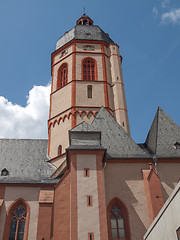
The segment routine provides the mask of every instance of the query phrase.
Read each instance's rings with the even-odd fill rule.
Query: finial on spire
[[[85,11],[85,7],[83,7],[83,15],[86,15]]]

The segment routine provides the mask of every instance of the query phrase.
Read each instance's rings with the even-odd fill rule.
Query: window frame
[[[115,197],[109,203],[107,207],[107,214],[108,230],[108,239],[111,240],[131,240],[130,231],[129,220],[128,211],[126,206],[119,198]],[[123,219],[124,224],[124,228],[125,236],[124,238],[113,238],[112,236],[111,219],[111,214],[112,216],[111,210],[113,209],[114,205],[117,205],[120,210],[121,215]]]
[[[67,85],[68,81],[68,63],[64,62],[65,63],[62,63],[58,70],[57,75],[57,83],[56,88],[57,90],[62,88]],[[64,71],[65,69],[65,73]]]
[[[62,145],[59,145],[58,148],[58,152],[57,156],[63,155],[62,154]]]
[[[87,88],[87,97],[88,99],[92,99],[92,85],[88,85]]]
[[[27,240],[28,238],[29,221],[30,217],[30,209],[29,205],[24,199],[20,198],[18,199],[12,203],[11,204],[8,209],[7,214],[4,230],[3,239],[4,240],[10,239],[9,238],[11,228],[12,216],[14,210],[20,205],[24,206],[26,209],[26,218],[25,222],[24,231],[23,240]],[[14,239],[16,240],[16,238]]]
[[[87,207],[92,207],[93,205],[93,200],[92,195],[88,195],[86,196],[87,198]]]
[[[90,177],[90,169],[88,168],[84,168],[84,177]]]
[[[90,57],[85,57],[87,58],[82,59],[81,68],[81,79],[84,81],[92,81],[90,82],[96,81],[98,80],[97,73],[97,63],[95,59]],[[87,76],[87,72],[86,74],[86,78],[84,72],[84,67],[85,61],[89,61],[93,62],[90,64],[94,64],[94,77],[91,76],[93,76],[91,66],[90,67],[89,75],[90,77]],[[87,70],[87,65],[86,68]]]

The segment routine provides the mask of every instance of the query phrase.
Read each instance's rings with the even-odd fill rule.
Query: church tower
[[[103,31],[100,27],[93,24],[93,20],[84,13],[83,16],[78,19],[75,27],[65,33],[56,43],[56,50],[52,54],[51,60],[52,76],[52,83],[50,99],[50,108],[48,125],[49,133],[48,153],[51,159],[55,158],[57,160],[53,163],[58,166],[64,161],[58,157],[64,154],[66,148],[69,146],[68,131],[83,121],[90,123],[103,105],[108,111],[124,129],[130,136],[129,123],[127,109],[121,65],[122,63],[122,58],[119,52],[119,46],[115,44],[108,34]]]

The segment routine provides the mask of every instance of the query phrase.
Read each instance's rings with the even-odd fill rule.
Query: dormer
[[[1,176],[8,176],[9,175],[9,171],[5,168],[1,171]]]
[[[177,141],[174,145],[175,150],[176,149],[180,149],[180,143],[178,142]]]

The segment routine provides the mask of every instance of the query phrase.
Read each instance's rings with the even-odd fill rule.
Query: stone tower
[[[119,52],[119,46],[113,42],[109,35],[102,30],[99,26],[93,25],[93,20],[84,13],[83,16],[78,19],[75,27],[65,33],[56,43],[56,50],[52,54],[51,62],[52,74],[52,83],[50,99],[50,108],[48,125],[49,133],[49,138],[48,153],[51,159],[56,159],[54,164],[58,166],[63,162],[63,154],[69,145],[68,135],[68,131],[83,121],[91,123],[101,107],[104,106],[130,136],[129,123],[127,109],[124,87],[121,64],[122,64],[122,58]]]

